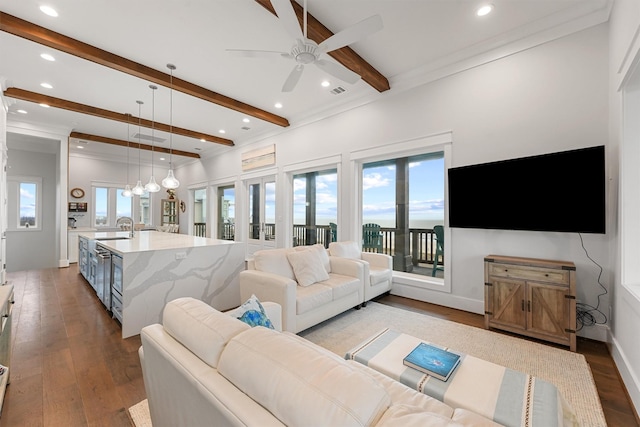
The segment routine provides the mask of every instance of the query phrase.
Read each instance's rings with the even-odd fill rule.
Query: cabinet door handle
[[[521,310],[524,311],[525,309],[525,303],[524,298],[521,302]]]
[[[531,301],[529,301],[531,300],[527,301],[527,311],[530,312],[531,312]]]

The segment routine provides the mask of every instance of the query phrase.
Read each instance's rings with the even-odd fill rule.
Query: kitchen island
[[[137,231],[134,238],[121,238],[128,236],[128,232],[106,233],[83,233],[84,238],[95,239],[97,249],[107,249],[111,254],[111,277],[112,297],[111,308],[114,314],[121,322],[123,339],[138,334],[143,327],[155,323],[160,323],[162,319],[162,312],[166,303],[174,299],[187,296],[199,299],[219,310],[226,310],[240,305],[240,295],[238,273],[244,269],[245,257],[245,244],[231,241],[219,240],[180,234],[151,231]]]

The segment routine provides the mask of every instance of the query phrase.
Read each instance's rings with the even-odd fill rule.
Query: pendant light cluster
[[[152,111],[151,142],[152,140],[151,175],[147,184],[143,187],[141,182],[140,173],[141,165],[140,161],[141,145],[140,139],[141,131],[141,111],[142,101],[136,101],[138,105],[138,181],[133,189],[127,183],[123,192],[121,196],[128,197],[143,195],[145,191],[150,193],[157,192],[162,188],[156,182],[154,175],[154,152],[155,130],[155,91],[159,88],[154,85],[148,85],[152,92]],[[180,184],[174,175],[172,164],[172,133],[173,99],[173,71],[177,68],[172,64],[167,64],[167,68],[171,71],[170,84],[170,131],[169,170],[166,178],[162,179],[162,186],[167,189],[174,189],[178,188]],[[129,181],[129,152],[130,148],[129,131],[130,114],[129,113],[127,127],[127,182]]]

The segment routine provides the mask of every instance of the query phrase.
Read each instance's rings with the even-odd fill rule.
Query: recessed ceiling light
[[[51,89],[54,87],[51,84],[44,82],[40,84],[41,87],[49,89]]]
[[[159,160],[164,161],[165,159],[165,157],[160,157]]]
[[[23,114],[27,114],[27,111],[23,110],[24,109],[21,109],[17,110],[18,113]]]
[[[206,139],[200,139],[201,142],[206,142]]]
[[[322,81],[321,85],[322,87],[326,87],[330,86],[330,82],[326,80]]]
[[[244,119],[243,117],[242,121],[245,123],[249,123],[250,121],[250,119],[245,117]]]
[[[40,10],[47,15],[52,17],[56,17],[58,16],[58,12],[56,10],[49,6],[43,5],[44,6],[40,6]]]
[[[274,104],[274,107],[280,109],[284,106],[279,102],[278,102]]]
[[[225,134],[227,132],[223,129],[220,129],[218,132],[221,134]]]
[[[49,61],[55,61],[55,59],[52,55],[45,53],[44,53],[40,55],[41,58],[46,60]]]
[[[47,108],[51,107],[50,106],[44,103],[42,103],[38,104],[42,107]]]
[[[478,8],[476,12],[477,16],[484,16],[488,14],[493,10],[494,6],[491,4],[486,4],[488,5],[484,5]]]
[[[80,145],[78,145],[77,148],[82,149],[84,149],[84,146]]]

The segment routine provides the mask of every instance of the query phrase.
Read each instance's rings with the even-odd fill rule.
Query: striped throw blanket
[[[386,328],[346,353],[345,358],[354,360],[370,367],[414,389],[437,399],[455,408],[463,408],[484,416],[508,427],[548,427],[574,425],[575,415],[553,384],[531,376],[472,356],[461,354],[462,360],[446,382],[434,378],[403,364],[402,359],[422,341],[415,337]]]

